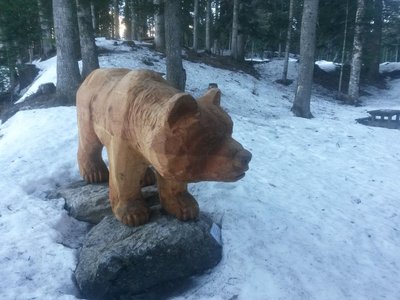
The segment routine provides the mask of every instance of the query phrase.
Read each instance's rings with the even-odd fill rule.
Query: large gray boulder
[[[183,222],[171,216],[161,214],[159,210],[153,210],[150,222],[138,227],[127,227],[111,216],[106,217],[88,233],[86,240],[79,255],[79,261],[75,273],[77,283],[83,295],[90,299],[136,299],[136,295],[145,291],[157,289],[172,282],[200,273],[215,266],[221,259],[222,251],[219,227],[202,213],[197,221]],[[151,299],[145,296],[139,299]]]

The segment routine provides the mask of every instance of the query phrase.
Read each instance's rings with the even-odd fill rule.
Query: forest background
[[[182,48],[199,53],[204,53],[217,58],[230,57],[233,62],[242,63],[248,58],[269,59],[275,57],[289,58],[289,53],[301,58],[297,84],[305,89],[297,89],[292,110],[297,116],[312,117],[309,106],[314,60],[325,60],[337,63],[341,68],[337,96],[349,104],[358,104],[360,82],[365,84],[382,85],[382,79],[379,74],[379,62],[399,60],[400,28],[400,3],[396,0],[306,0],[302,1],[286,0],[254,0],[250,1],[236,0],[175,0],[171,1],[153,0],[101,0],[95,1],[83,0],[70,1],[48,0],[0,0],[0,91],[2,99],[15,100],[25,86],[23,75],[26,64],[38,58],[45,59],[58,53],[58,78],[57,94],[61,104],[74,104],[75,90],[88,73],[99,66],[93,37],[98,36],[115,39],[147,41],[152,42],[156,49],[167,56],[167,80],[184,91],[186,81],[180,54]],[[291,81],[287,77],[287,63],[283,69],[281,82],[288,85]],[[79,74],[78,62],[82,58],[83,74]]]

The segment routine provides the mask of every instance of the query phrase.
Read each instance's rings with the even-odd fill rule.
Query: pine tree
[[[287,77],[288,69],[289,57],[291,40],[293,23],[293,22],[294,0],[290,0],[289,11],[288,21],[288,25],[285,50],[284,66],[282,76],[282,83],[287,83]]]
[[[381,55],[383,23],[383,0],[371,0],[373,16],[373,22],[368,22],[373,24],[371,30],[369,30],[369,37],[368,42],[365,53],[363,56],[363,60],[366,66],[366,76],[369,82],[376,82],[379,78],[379,67]]]
[[[113,38],[116,39],[120,39],[119,28],[119,0],[113,0]]]
[[[211,51],[211,17],[212,13],[211,8],[211,0],[206,0],[206,27],[205,46],[206,50],[209,54]]]
[[[95,19],[96,25],[92,27],[95,29],[95,34],[99,36],[103,36],[105,37],[112,38],[113,26],[113,17],[111,13],[110,15],[110,0],[94,0],[92,1],[94,8],[95,15]],[[127,0],[127,6],[129,2]]]
[[[155,37],[154,41],[156,50],[162,52],[166,51],[165,50],[165,29],[164,8],[164,1],[162,0],[154,0],[155,8]]]
[[[0,1],[0,26],[2,29],[2,36],[4,47],[1,51],[5,52],[7,63],[5,64],[11,67],[16,65],[17,62],[26,62],[29,58],[29,49],[37,50],[40,44],[41,36],[39,21],[39,15],[37,1],[15,0],[11,1]]]
[[[347,0],[346,9],[346,17],[344,26],[343,41],[341,58],[340,71],[338,89],[338,96],[341,97],[342,93],[342,88],[343,78],[344,68],[346,49],[346,45],[348,29],[348,25],[349,7],[349,0]]]
[[[239,21],[239,10],[240,0],[234,0],[233,3],[233,10],[232,29],[232,38],[231,45],[232,57],[236,60],[238,60],[238,41]]]
[[[181,55],[181,48],[182,32],[181,21],[180,19],[182,14],[181,9],[181,5],[180,0],[169,0],[165,2],[165,27],[166,49],[166,54],[167,80],[176,88],[182,91],[185,91],[186,77],[185,71],[183,67]]]
[[[90,0],[76,0],[77,4],[77,10],[79,30],[81,51],[82,59],[82,78],[84,79],[90,73],[95,69],[99,68],[99,64],[96,45],[95,44],[94,34],[92,26],[92,21],[90,4]]]
[[[53,0],[53,11],[56,41],[57,51],[57,88],[56,93],[58,101],[63,104],[71,105],[75,104],[75,95],[80,83],[81,79],[78,66],[76,48],[77,50],[76,42],[77,40],[75,26],[76,28],[77,18],[74,14],[74,7],[75,3],[73,1]]]
[[[51,1],[37,0],[39,21],[41,32],[41,59],[48,59],[53,51],[53,45],[51,29],[51,13],[47,10],[51,10]]]
[[[302,19],[301,27],[300,50],[300,60],[299,73],[295,98],[293,105],[291,109],[296,116],[306,118],[311,118],[313,117],[310,110],[310,103],[312,84],[314,64],[315,43],[316,31],[316,24],[318,13],[318,8],[319,0],[304,0],[303,14]]]
[[[93,1],[90,1],[90,5],[92,21],[92,26],[94,35],[96,35],[97,28],[97,24],[96,11],[95,6]]]
[[[199,0],[194,0],[194,5],[193,24],[193,49],[196,53],[198,50],[198,45],[199,21]]]
[[[350,74],[349,85],[348,98],[347,102],[350,104],[357,104],[359,96],[359,89],[360,81],[361,67],[362,61],[361,61],[363,46],[362,41],[363,25],[363,21],[365,10],[365,0],[358,0],[356,17],[355,22],[356,26],[354,35],[353,48],[351,68]]]

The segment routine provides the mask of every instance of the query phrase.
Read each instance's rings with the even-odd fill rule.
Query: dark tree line
[[[180,55],[181,47],[190,48],[197,52],[202,50],[212,55],[231,55],[232,59],[241,62],[247,56],[271,57],[275,56],[288,58],[288,53],[300,54],[300,61],[312,61],[306,75],[301,70],[306,66],[300,65],[299,82],[308,83],[314,59],[324,59],[352,66],[348,92],[342,86],[338,91],[346,94],[350,104],[357,101],[360,78],[373,83],[378,77],[379,63],[384,60],[399,60],[400,28],[400,17],[399,0],[305,0],[301,1],[287,0],[151,0],[78,0],[74,1],[46,0],[0,0],[0,65],[8,68],[11,81],[16,77],[16,66],[29,61],[36,57],[46,58],[54,54],[56,47],[61,61],[69,61],[69,65],[65,64],[64,69],[74,75],[67,75],[71,82],[64,90],[73,90],[90,71],[98,66],[93,36],[103,36],[116,39],[139,40],[154,40],[155,48],[167,54],[168,78],[176,86],[184,90],[185,76]],[[303,96],[296,94],[293,110],[297,115],[308,117],[312,114],[297,104]],[[76,61],[83,58],[83,74],[76,75]],[[282,81],[288,80],[287,67],[286,63],[286,69],[282,70]],[[310,7],[314,16],[310,22],[303,17],[310,18]],[[59,85],[68,81],[60,75]],[[73,103],[73,96],[68,96],[66,102]],[[297,87],[298,94],[305,85],[301,84]],[[66,8],[71,14],[65,13]]]

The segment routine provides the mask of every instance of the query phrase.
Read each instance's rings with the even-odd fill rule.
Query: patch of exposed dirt
[[[196,52],[190,49],[185,49],[186,53],[185,59],[189,61],[199,63],[203,63],[210,66],[218,68],[238,72],[236,71],[241,71],[254,77],[258,79],[260,78],[260,75],[254,67],[254,62],[238,62],[228,56],[220,56],[209,54],[205,52],[196,53]]]
[[[6,101],[0,102],[0,119],[3,123],[6,121],[19,111],[22,110],[27,110],[41,108],[45,108],[52,107],[60,105],[56,98],[56,94],[54,93],[44,94],[40,93],[36,93],[27,97],[22,103],[16,104],[12,102]]]
[[[313,80],[314,82],[331,91],[337,92],[338,90],[340,75],[340,67],[336,68],[336,70],[329,72],[325,71],[315,64],[314,69],[314,73]],[[386,88],[385,79],[386,75],[381,75],[376,81],[372,82],[368,82],[365,78],[364,74],[361,74],[361,87],[360,94],[363,95],[367,94],[362,89],[363,86],[368,85],[373,85],[379,88],[384,89]],[[342,86],[341,91],[343,93],[347,93],[348,89],[348,85],[350,76],[350,65],[344,65],[343,70]]]

